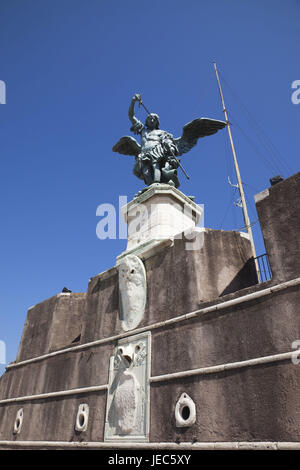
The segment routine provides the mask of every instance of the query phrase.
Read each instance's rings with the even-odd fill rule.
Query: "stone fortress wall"
[[[273,277],[263,284],[257,281],[248,238],[237,232],[202,229],[203,243],[199,250],[185,250],[185,239],[170,239],[138,253],[121,257],[117,265],[90,280],[87,293],[61,293],[29,309],[16,361],[10,364],[0,380],[0,448],[30,447],[34,448],[105,447],[148,446],[208,448],[226,443],[227,447],[259,445],[273,447],[290,446],[299,441],[300,425],[300,367],[291,361],[295,354],[292,343],[300,338],[298,305],[300,301],[299,220],[300,172],[256,196],[257,210]],[[140,313],[137,324],[128,322],[122,304],[133,302],[132,309]],[[120,278],[121,266],[128,289],[125,296]],[[133,287],[133,300],[126,297]]]

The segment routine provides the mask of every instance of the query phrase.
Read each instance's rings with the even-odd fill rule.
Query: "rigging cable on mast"
[[[268,167],[268,171],[277,172],[282,173],[283,164],[288,171],[291,171],[288,164],[280,154],[268,136],[267,136],[262,128],[252,116],[242,101],[229,85],[221,72],[220,74],[224,82],[228,89],[238,102],[243,109],[249,125],[253,129],[258,141],[267,153],[262,152],[257,143],[252,140],[233,117],[231,112],[228,112],[229,118],[245,137],[254,149],[256,154],[260,155],[261,159]],[[249,219],[249,223],[244,225],[240,230],[246,229],[247,233],[257,221],[257,220],[251,223]],[[222,227],[225,219],[228,213],[229,208],[227,207],[220,226]],[[247,198],[252,217],[253,215],[253,209],[251,203],[249,205],[249,198]],[[230,203],[231,205],[236,192],[235,190]],[[252,220],[257,217],[256,213]],[[231,186],[235,187],[229,180]],[[234,218],[236,215],[236,211],[234,211]],[[246,203],[246,198],[244,194],[245,201]]]
[[[232,180],[234,176],[234,166],[233,161],[231,156],[230,145],[230,144],[227,137],[225,137],[224,140],[224,145],[225,149],[224,153],[225,157],[225,166],[226,174],[228,177],[228,179]],[[228,214],[230,210],[230,208],[233,208],[234,204],[234,200],[236,199],[237,195],[237,187],[233,192],[232,189],[228,187],[229,191],[229,201],[228,205],[227,205],[223,216],[219,225],[219,230],[223,229],[224,223]]]
[[[282,173],[282,168],[278,166],[278,164],[274,161],[270,160],[266,158],[265,154],[261,152],[261,151],[257,145],[247,134],[243,129],[238,123],[236,119],[233,116],[231,112],[227,113],[230,115],[233,125],[239,129],[240,131],[248,141],[253,148],[256,154],[260,155],[264,162],[268,168],[268,170],[274,171],[277,172]]]
[[[238,188],[235,188],[235,191],[232,192],[231,195],[229,203],[226,209],[219,228],[221,230],[223,226],[223,224],[228,214],[230,207],[233,207],[233,203],[236,196],[236,193]]]
[[[234,177],[234,168],[232,159],[230,153],[230,145],[227,138],[225,138],[224,141],[225,152],[224,150],[225,160],[226,172],[230,189],[230,193],[229,202],[222,217],[221,221],[219,225],[219,229],[222,230],[226,219],[230,210],[230,208],[234,209],[234,206],[238,205],[236,201],[238,200],[238,186],[231,183]],[[245,225],[242,227],[232,230],[236,230],[238,231],[243,230],[247,230],[247,227],[252,227],[257,221],[251,223],[247,226]],[[234,221],[234,226],[238,225],[237,224],[236,215],[235,209],[233,213]],[[250,185],[242,180],[242,184],[250,187]],[[251,187],[258,193],[261,189]],[[253,215],[251,204],[250,203],[251,211],[251,215]],[[231,188],[234,188],[233,192]],[[249,197],[248,200],[249,205]],[[256,213],[254,217],[256,217]]]
[[[247,229],[248,226],[243,226],[245,227],[241,227],[233,230],[237,231],[240,231],[246,229]],[[256,220],[249,225],[250,226],[252,227],[253,226],[258,222],[259,222],[259,219]]]
[[[293,172],[286,161],[286,160],[280,153],[266,133],[261,126],[257,121],[251,114],[245,105],[234,90],[230,86],[224,76],[222,72],[219,72],[222,77],[222,82],[224,82],[227,88],[235,99],[240,105],[244,110],[246,118],[249,124],[253,129],[254,132],[267,152],[269,156],[270,160],[273,160],[272,165],[279,167],[281,172],[284,166],[288,172]],[[257,130],[254,130],[255,126]]]

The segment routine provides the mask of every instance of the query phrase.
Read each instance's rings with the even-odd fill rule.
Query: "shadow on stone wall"
[[[220,297],[228,294],[233,293],[244,288],[249,287],[258,283],[258,279],[255,267],[254,258],[252,257],[246,262],[241,270],[237,274],[223,291],[220,295]]]

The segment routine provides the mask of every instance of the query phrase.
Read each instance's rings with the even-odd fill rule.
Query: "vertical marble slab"
[[[136,328],[142,319],[144,314],[146,304],[147,292],[147,288],[146,273],[144,265],[140,258],[134,255],[129,255],[124,257],[118,266],[119,274],[119,285],[120,307],[120,316],[122,328],[125,332]]]
[[[104,441],[149,441],[149,417],[150,395],[149,384],[151,357],[151,336],[149,331],[141,334],[122,339],[118,343],[115,349],[114,355],[110,359],[110,368],[109,387],[107,397],[106,419]]]

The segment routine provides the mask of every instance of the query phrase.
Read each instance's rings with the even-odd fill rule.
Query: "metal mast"
[[[255,261],[256,270],[257,272],[259,282],[260,278],[258,266],[256,258],[256,253],[255,248],[251,226],[248,214],[244,192],[238,164],[235,149],[231,132],[231,129],[226,109],[222,90],[221,86],[217,66],[215,61],[214,66],[219,90],[222,103],[225,120],[227,124],[227,128],[233,156],[236,173],[239,191],[242,205],[243,215],[245,227],[249,236],[251,247],[252,254]]]

